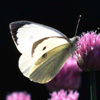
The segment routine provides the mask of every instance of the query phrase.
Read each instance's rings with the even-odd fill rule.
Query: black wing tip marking
[[[11,33],[12,36],[15,42],[16,42],[17,38],[16,36],[17,32],[18,29],[26,24],[32,24],[32,22],[30,21],[16,21],[11,23],[10,22],[9,26]]]

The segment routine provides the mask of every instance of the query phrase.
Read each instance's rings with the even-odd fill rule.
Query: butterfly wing
[[[23,74],[25,77],[29,78],[29,74],[30,70],[31,69],[33,65],[33,61],[32,57],[31,57],[28,55],[26,55],[22,54],[19,59],[18,64],[20,70]]]
[[[49,37],[51,38],[46,38],[39,41],[35,42],[35,48],[33,45],[32,52],[32,56],[27,56],[23,54],[22,55],[19,60],[19,67],[22,73],[31,80],[35,82],[42,83],[42,84],[47,82],[51,80],[58,72],[61,68],[64,63],[70,55],[74,52],[75,48],[74,46],[73,46],[67,41],[63,38],[55,37]]]
[[[29,77],[32,81],[40,83],[46,83],[52,79],[54,78],[59,71],[66,60],[71,54],[73,51],[71,48],[71,45],[68,43],[69,44],[65,43],[67,44],[63,44],[47,52],[36,61],[32,67],[29,74]]]
[[[76,44],[76,42],[71,45],[71,41],[63,34],[57,30],[47,26],[31,22],[27,21],[18,21],[10,24],[10,28],[12,36],[17,48],[22,54],[19,60],[19,68],[24,75],[25,76],[34,81],[40,83],[45,83],[51,80],[57,73],[60,69],[64,62],[69,56],[71,54],[72,54],[75,49],[74,44]]]
[[[17,22],[12,22],[10,25],[10,30],[14,41],[18,50],[23,54],[29,54],[27,55],[31,54],[32,47],[33,43],[41,39],[48,37],[56,36],[59,37],[65,37],[67,38],[64,34],[57,30],[53,28],[40,24],[34,23],[35,22],[25,21],[15,21]],[[69,39],[68,40],[69,42]]]
[[[45,61],[46,59],[46,62],[48,58],[46,57],[45,59],[45,57],[47,53],[48,52],[53,49],[54,49],[59,46],[63,44],[67,44],[68,42],[65,38],[57,37],[51,37],[47,38],[41,39],[40,40],[35,42],[32,47],[31,56],[30,55],[22,54],[19,60],[19,68],[24,75],[29,78],[30,74],[30,70],[34,68],[35,68],[37,67],[33,67],[37,61],[38,61],[38,65],[39,64],[43,64]],[[44,58],[42,62],[41,59],[39,62],[38,60],[41,58]],[[47,57],[51,58],[53,56],[50,55]],[[56,51],[52,52],[55,53],[56,53]]]

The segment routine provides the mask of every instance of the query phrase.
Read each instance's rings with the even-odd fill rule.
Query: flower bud
[[[100,70],[100,35],[97,35],[95,30],[95,33],[94,31],[90,31],[92,32],[83,33],[81,37],[79,38],[78,45],[78,49],[76,50],[77,62],[80,68],[81,68],[85,71],[91,71],[89,70],[95,71]]]

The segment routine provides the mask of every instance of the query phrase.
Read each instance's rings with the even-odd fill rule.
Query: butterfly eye
[[[42,50],[45,50],[46,48],[46,46],[44,46]]]

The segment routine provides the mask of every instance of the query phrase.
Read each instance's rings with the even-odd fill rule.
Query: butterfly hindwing
[[[60,45],[65,44],[69,44],[68,41],[67,42],[65,38],[57,37],[49,37],[51,38],[40,39],[40,40],[35,42],[33,45],[32,49],[31,56],[23,54],[21,56],[19,60],[19,68],[24,75],[25,76],[29,78],[29,75],[31,74],[29,74],[31,70],[31,69],[35,68],[34,69],[37,67],[32,67],[36,64],[36,65],[40,65],[46,61],[48,60],[46,59],[50,59],[52,55],[49,53],[50,54],[47,58],[46,55],[47,57],[47,52],[48,52],[53,49],[54,49],[52,54],[55,55],[53,53],[56,53],[57,50],[55,48]],[[43,58],[42,61],[38,59]],[[35,63],[37,62],[38,64]],[[47,67],[48,69],[48,66]]]
[[[62,44],[64,45],[61,45],[51,50],[46,53],[45,54],[45,55],[38,59],[35,63],[30,71],[30,79],[35,82],[41,83],[45,83],[51,80],[58,72],[59,71],[66,60],[71,54],[73,51],[71,51],[71,45],[67,44]]]

